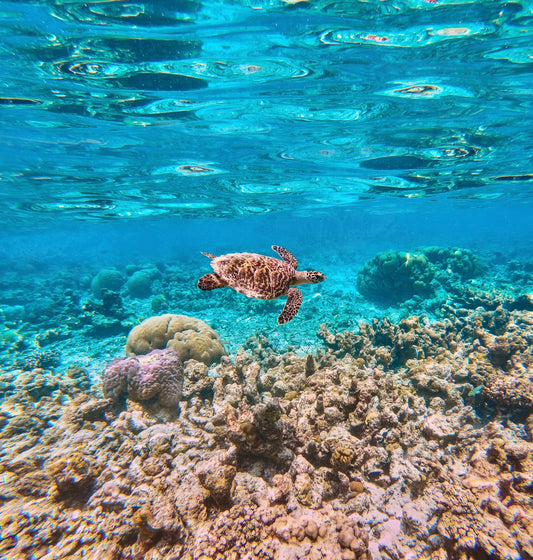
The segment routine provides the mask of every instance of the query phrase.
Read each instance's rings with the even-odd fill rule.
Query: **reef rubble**
[[[357,331],[334,332],[322,324],[318,334],[324,345],[314,353],[276,352],[263,336],[253,337],[231,358],[224,355],[216,366],[190,359],[184,362],[176,395],[175,419],[164,421],[140,399],[124,400],[121,405],[103,396],[102,383],[92,383],[84,368],[70,368],[68,376],[28,361],[26,370],[8,369],[0,374],[1,539],[0,554],[5,560],[39,559],[157,560],[332,558],[346,560],[475,560],[482,559],[517,560],[533,558],[533,312],[500,308],[491,311],[473,310],[435,322],[418,315],[394,323],[385,319],[361,324]]]

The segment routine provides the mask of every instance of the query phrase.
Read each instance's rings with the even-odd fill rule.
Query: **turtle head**
[[[311,284],[319,283],[327,279],[326,278],[325,275],[317,271],[305,270],[307,271],[296,271],[291,281],[290,280],[290,285]]]
[[[317,271],[306,271],[306,276],[308,283],[313,284],[322,282],[326,279],[325,275]]]

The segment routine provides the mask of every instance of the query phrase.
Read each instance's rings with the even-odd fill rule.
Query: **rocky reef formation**
[[[438,288],[443,288],[448,291],[460,292],[468,288],[463,281],[479,277],[484,273],[485,267],[481,259],[470,250],[453,247],[422,247],[411,253],[396,251],[391,251],[379,253],[373,258],[366,262],[360,270],[357,279],[357,286],[360,293],[369,299],[384,304],[392,304],[405,301],[415,296],[428,297],[433,296]]]
[[[219,361],[221,357],[226,354],[219,336],[209,325],[199,319],[183,315],[165,314],[158,316],[150,317],[134,328],[130,333],[127,340],[126,349],[126,354],[145,354],[154,349],[161,349],[168,348],[177,352],[182,361],[193,359],[209,365]]]
[[[415,558],[431,560],[527,559],[533,557],[533,397],[532,312],[501,309],[477,311],[435,322],[417,316],[395,323],[385,320],[361,324],[358,331],[333,332],[324,324],[319,331],[324,347],[301,357],[293,351],[277,354],[263,335],[249,340],[232,359],[224,356],[214,368],[193,359],[186,361],[178,417],[164,423],[130,397],[127,410],[115,410],[112,399],[102,398],[100,384],[89,388],[82,370],[73,370],[68,383],[51,370],[3,373],[0,383],[4,390],[0,412],[2,518],[0,555],[7,560],[32,556],[47,559],[210,559],[214,558],[388,560]],[[106,373],[103,391],[113,399],[123,380],[119,374],[111,390]],[[125,359],[143,362],[143,356]]]

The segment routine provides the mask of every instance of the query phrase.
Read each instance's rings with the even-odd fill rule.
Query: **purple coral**
[[[107,365],[103,377],[103,390],[105,397],[117,402],[126,397],[136,402],[153,401],[158,405],[164,408],[175,408],[178,404],[181,397],[183,384],[183,366],[178,354],[174,351],[169,349],[156,349],[145,355],[123,358],[116,358]]]

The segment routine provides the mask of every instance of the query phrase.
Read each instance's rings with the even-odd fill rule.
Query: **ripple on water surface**
[[[215,1],[50,0],[37,3],[16,2],[3,14],[2,77],[5,89],[0,98],[5,163],[0,172],[6,196],[6,224],[13,215],[31,225],[31,216],[103,219],[165,214],[209,216],[321,208],[380,198],[398,199],[425,196],[504,197],[529,196],[531,187],[529,158],[533,145],[523,124],[533,107],[527,66],[531,63],[531,6],[525,2],[476,2],[451,0],[397,0],[393,2],[238,0],[222,4]],[[137,188],[142,196],[130,195]]]

